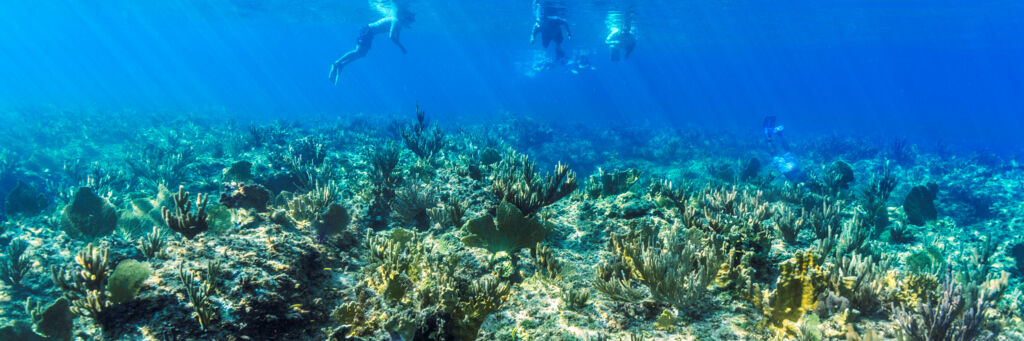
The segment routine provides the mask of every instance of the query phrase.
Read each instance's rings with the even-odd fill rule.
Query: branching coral
[[[562,288],[560,292],[560,300],[562,307],[575,310],[581,309],[585,307],[590,297],[590,292],[583,288],[579,289],[568,287],[570,288]]]
[[[472,282],[467,290],[462,296],[452,313],[455,324],[454,333],[457,340],[471,340],[476,339],[480,328],[487,316],[502,306],[511,291],[511,287],[505,282],[492,276],[487,276],[479,280]]]
[[[301,191],[305,191],[312,190],[317,183],[326,183],[331,181],[338,175],[337,170],[331,163],[325,163],[327,152],[323,141],[319,139],[311,137],[307,137],[297,141],[291,145],[283,158],[284,163],[286,163],[290,174],[295,186]]]
[[[373,197],[368,213],[372,220],[372,225],[376,228],[381,228],[387,226],[387,219],[391,212],[391,206],[395,196],[395,189],[403,180],[401,175],[397,168],[400,158],[399,146],[391,141],[370,150],[366,156],[370,165],[369,174],[369,180],[372,184],[370,191]]]
[[[542,208],[551,204],[572,193],[578,186],[576,174],[566,166],[559,163],[552,174],[543,177],[534,171],[537,166],[525,155],[511,152],[502,159],[495,168],[493,175],[494,180],[491,189],[500,199],[515,205],[525,216],[531,216]]]
[[[396,191],[394,203],[392,206],[394,212],[402,223],[407,224],[412,224],[421,230],[429,227],[428,210],[434,207],[437,203],[433,192],[429,186],[417,184],[409,181],[406,185]]]
[[[829,290],[847,299],[852,307],[858,310],[861,314],[868,315],[879,313],[883,306],[887,291],[885,279],[887,272],[891,267],[891,258],[883,257],[878,261],[869,256],[863,256],[857,252],[837,259],[830,271],[826,270]]]
[[[551,279],[557,279],[561,270],[561,262],[552,253],[549,246],[538,243],[537,246],[531,249],[531,254],[537,273],[544,278]]]
[[[13,239],[7,246],[7,251],[5,256],[0,259],[0,280],[11,286],[20,286],[22,280],[29,272],[31,268],[31,264],[25,253],[29,244],[22,239]]]
[[[985,330],[986,311],[998,302],[1006,285],[1006,277],[991,282],[979,291],[978,295],[973,300],[963,292],[963,287],[954,280],[952,275],[948,275],[942,284],[941,293],[936,297],[913,304],[905,304],[895,308],[895,321],[901,332],[901,340],[921,341],[986,340],[991,339],[996,335],[990,331]]]
[[[398,164],[400,160],[400,151],[397,144],[390,141],[370,150],[367,156],[368,161],[370,165],[370,179],[377,191],[392,190],[401,183],[402,179],[397,169]]]
[[[825,256],[838,258],[861,250],[871,236],[871,227],[868,222],[859,215],[855,215],[842,223],[842,229],[837,235],[834,231],[830,231],[829,237],[817,240],[815,245],[819,252]]]
[[[185,291],[185,296],[189,303],[192,307],[196,318],[203,330],[208,330],[212,325],[213,320],[217,318],[217,309],[211,300],[211,296],[215,290],[216,277],[219,271],[219,266],[212,262],[208,263],[204,278],[197,278],[192,271],[185,269],[183,265],[179,269],[179,279],[182,283]]]
[[[774,218],[774,223],[776,234],[789,245],[795,245],[800,231],[805,227],[807,221],[799,218],[793,209],[784,204],[778,203],[771,206]]]
[[[680,222],[686,226],[705,231],[725,240],[726,248],[737,252],[735,256],[742,258],[759,273],[767,273],[769,265],[768,255],[774,235],[773,227],[770,223],[772,212],[768,203],[764,200],[762,191],[741,191],[737,188],[713,188],[709,187],[694,196],[691,202],[681,213]]]
[[[370,264],[366,272],[365,283],[383,298],[373,310],[390,312],[373,320],[367,320],[362,312],[366,310],[351,305],[340,307],[336,314],[343,314],[345,319],[367,323],[379,323],[388,330],[397,332],[407,339],[441,339],[474,340],[484,319],[504,303],[511,289],[507,282],[493,275],[488,275],[470,280],[455,275],[460,260],[456,255],[442,253],[426,244],[413,232],[397,228],[387,237],[378,235],[367,238]]]
[[[689,188],[682,188],[667,180],[654,180],[648,185],[647,192],[649,197],[654,201],[664,208],[678,207],[677,204],[681,204],[685,205],[688,202],[691,192]]]
[[[77,315],[91,318],[98,323],[104,310],[111,305],[106,289],[108,277],[111,271],[108,264],[108,258],[109,250],[105,248],[95,248],[91,244],[76,254],[75,261],[79,269],[69,270],[55,266],[51,268],[55,285],[63,291],[63,295],[71,304],[71,311]]]
[[[816,239],[834,238],[836,234],[841,233],[841,204],[837,201],[827,199],[822,201],[821,205],[816,205],[809,209],[804,209],[800,218],[804,224],[809,224],[812,228]]]
[[[155,225],[150,232],[141,238],[136,246],[148,259],[152,259],[162,257],[164,248],[166,241],[163,237],[163,231]]]
[[[332,204],[337,202],[340,198],[339,190],[333,182],[323,183],[317,182],[309,192],[293,197],[287,204],[289,217],[298,222],[307,223],[312,223]]]
[[[143,133],[137,138],[141,140],[132,147],[125,150],[125,162],[138,178],[149,180],[165,185],[186,182],[185,174],[191,174],[184,169],[196,161],[199,155],[191,144],[176,136],[151,136],[153,131]]]
[[[887,166],[881,175],[873,178],[869,186],[862,191],[861,207],[867,214],[869,218],[868,221],[873,225],[880,228],[889,225],[889,220],[887,203],[898,182],[896,178]]]
[[[462,226],[464,222],[466,203],[459,200],[452,196],[446,202],[442,202],[438,207],[428,209],[428,214],[433,222],[442,226],[443,227],[456,226]]]
[[[207,220],[206,208],[208,196],[202,193],[198,194],[195,204],[196,208],[193,213],[191,198],[191,194],[184,191],[184,187],[180,186],[178,191],[173,197],[175,208],[173,212],[166,207],[161,208],[162,216],[168,226],[171,230],[191,239],[197,235],[208,230],[209,226]]]
[[[636,225],[626,234],[611,236],[611,251],[614,257],[611,263],[602,263],[599,267],[595,288],[616,300],[631,301],[641,295],[637,285],[645,287],[654,301],[671,304],[685,314],[696,315],[710,307],[710,290],[720,267],[727,260],[723,241],[713,235],[694,228],[688,229],[673,227],[661,233],[647,222]]]
[[[417,123],[409,127],[405,128],[400,132],[406,147],[421,159],[430,159],[439,152],[444,145],[444,133],[437,126],[428,124],[425,119],[425,113],[417,103],[416,108],[416,113]]]

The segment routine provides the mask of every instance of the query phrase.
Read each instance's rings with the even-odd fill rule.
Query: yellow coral
[[[780,274],[776,282],[776,288],[772,291],[765,290],[758,295],[756,285],[750,293],[752,303],[763,310],[768,317],[764,322],[770,325],[775,334],[785,336],[797,336],[799,332],[798,323],[805,314],[816,307],[818,295],[824,287],[824,276],[814,254],[809,252],[798,252],[793,258],[780,265]]]
[[[930,298],[939,289],[939,279],[933,275],[929,274],[910,273],[898,281],[897,286],[898,290],[895,298],[904,304],[915,305],[923,301],[927,302]]]

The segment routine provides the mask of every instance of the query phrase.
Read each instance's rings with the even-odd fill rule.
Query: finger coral
[[[208,198],[206,194],[198,193],[195,204],[195,210],[192,209],[192,203],[190,199],[191,194],[184,191],[183,185],[173,197],[175,210],[173,211],[165,207],[162,208],[162,215],[167,225],[171,230],[180,234],[190,240],[197,235],[208,230],[209,226],[207,222],[206,206]]]

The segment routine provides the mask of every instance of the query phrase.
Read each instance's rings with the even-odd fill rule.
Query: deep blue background
[[[595,70],[578,76],[559,69],[528,77],[523,70],[536,51],[527,42],[533,18],[528,0],[423,0],[414,4],[419,21],[402,35],[410,54],[404,56],[383,37],[379,37],[368,57],[347,67],[337,87],[326,79],[329,63],[352,47],[358,29],[379,16],[366,1],[235,1],[9,0],[0,4],[0,108],[7,110],[43,105],[61,108],[113,110],[180,110],[184,112],[217,112],[257,119],[362,113],[381,114],[410,113],[417,100],[440,120],[495,118],[509,112],[545,119],[616,123],[641,120],[756,130],[763,115],[777,114],[793,134],[862,134],[887,139],[900,135],[925,145],[936,141],[1009,151],[1024,147],[1020,132],[1024,125],[1024,68],[1019,64],[1024,56],[1024,1],[849,1],[841,0],[631,1],[637,12],[640,43],[631,61],[611,64],[603,45],[605,11],[631,5],[626,1],[568,1],[569,19],[576,34],[567,49],[596,49]]]

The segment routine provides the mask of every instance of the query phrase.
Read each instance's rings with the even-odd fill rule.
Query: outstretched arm
[[[539,22],[538,22],[533,26],[530,38],[530,43],[533,44],[537,35],[540,31],[541,26]]]
[[[399,47],[403,54],[407,54],[407,51],[400,41],[400,33],[402,28],[398,20],[393,20],[391,24],[389,35],[390,40]]]
[[[560,21],[560,25],[563,26],[569,39],[572,39],[572,34],[569,25],[567,21],[563,19],[559,19]]]

